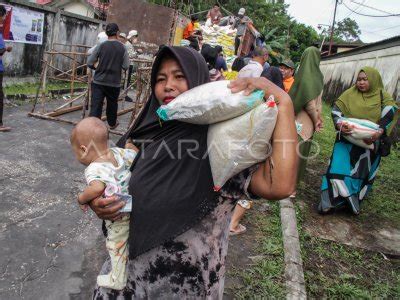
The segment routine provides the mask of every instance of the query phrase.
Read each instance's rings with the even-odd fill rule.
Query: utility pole
[[[336,13],[337,8],[338,0],[335,1],[335,5],[333,21],[331,28],[330,40],[329,51],[328,55],[331,55],[333,39],[334,29],[336,14]]]

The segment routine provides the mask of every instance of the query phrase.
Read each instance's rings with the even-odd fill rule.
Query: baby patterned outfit
[[[106,246],[110,256],[111,262],[111,272],[107,274],[98,276],[97,281],[98,286],[117,290],[121,290],[125,287],[127,279],[126,265],[128,257],[127,243],[129,232],[129,213],[120,220],[116,221],[105,221],[107,232]],[[119,165],[115,166],[110,162],[92,162],[85,170],[85,177],[88,185],[94,180],[103,182],[106,187],[106,191],[112,191],[119,194],[129,194],[128,190],[128,186],[131,173],[130,168],[136,155],[135,150],[123,149],[115,147],[110,149]]]

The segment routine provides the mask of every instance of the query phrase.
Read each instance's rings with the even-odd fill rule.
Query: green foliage
[[[292,21],[290,29],[290,43],[289,41],[290,49],[290,58],[294,61],[299,63],[301,56],[305,49],[311,46],[318,41],[318,34],[311,26],[307,26],[303,24],[296,21]]]
[[[337,43],[361,42],[359,35],[362,33],[356,21],[350,18],[345,18],[337,23],[334,30],[333,41]],[[329,41],[330,37],[330,31],[326,28],[324,28],[319,37],[320,41],[325,37],[325,41]]]
[[[335,33],[334,31],[335,36],[347,42],[349,42],[360,41],[359,36],[361,33],[361,31],[356,21],[350,18],[346,18],[339,22],[338,22],[335,28]]]

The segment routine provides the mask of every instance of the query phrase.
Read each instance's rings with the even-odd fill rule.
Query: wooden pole
[[[75,80],[76,66],[76,55],[74,54],[73,56],[72,67],[71,80],[72,78],[71,83],[71,98],[73,97],[74,93],[74,84]],[[74,50],[76,49],[74,48],[73,48]],[[72,102],[71,105],[72,107]]]
[[[87,69],[87,75],[88,79],[87,86],[87,90],[84,105],[82,111],[82,119],[85,118],[86,113],[87,112],[85,111],[90,109],[91,97],[91,71],[88,67]]]
[[[44,114],[45,110],[45,101],[46,95],[47,79],[48,65],[47,60],[48,62],[48,58],[45,54],[46,57],[43,59],[47,62],[44,64],[43,75],[44,73],[43,77],[41,89],[41,105],[42,111]],[[52,60],[52,57],[50,57],[50,60]]]
[[[46,114],[44,115],[53,117],[57,116],[72,112],[79,110],[83,108],[83,105],[76,105],[78,106],[73,106],[56,111],[53,111]]]
[[[334,15],[332,24],[331,29],[330,37],[329,52],[328,54],[331,55],[332,50],[333,38],[335,22],[337,6],[338,2],[338,0],[336,0],[335,3]]]
[[[130,108],[125,109],[117,112],[117,116],[119,116],[127,113],[134,110],[135,109],[134,107],[130,107]],[[105,121],[107,118],[107,116],[102,116],[101,119],[103,121]]]
[[[37,113],[28,113],[28,116],[37,118],[45,120],[49,120],[54,121],[65,123],[73,125],[76,125],[78,122],[55,117],[45,115]],[[111,130],[110,128],[109,132],[113,134],[122,136],[125,133],[115,130]]]
[[[55,109],[53,110],[56,111],[57,111],[64,108],[69,105],[71,106],[72,103],[78,100],[82,97],[86,95],[86,92],[82,93],[78,96],[67,102]]]
[[[42,68],[42,70],[40,78],[39,84],[36,91],[36,94],[33,106],[31,110],[32,114],[34,112],[38,101],[40,91],[44,75],[44,68]],[[48,63],[44,61],[45,65],[46,64]]]

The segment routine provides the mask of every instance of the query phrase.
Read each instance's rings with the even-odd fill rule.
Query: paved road
[[[10,108],[5,110],[5,118],[7,125],[14,127],[12,132],[0,134],[0,201],[1,205],[0,216],[0,299],[90,299],[97,273],[106,256],[104,241],[100,231],[101,223],[93,214],[83,215],[75,202],[77,193],[84,187],[83,167],[74,159],[69,143],[69,136],[72,126],[27,117],[26,113],[30,107]]]

